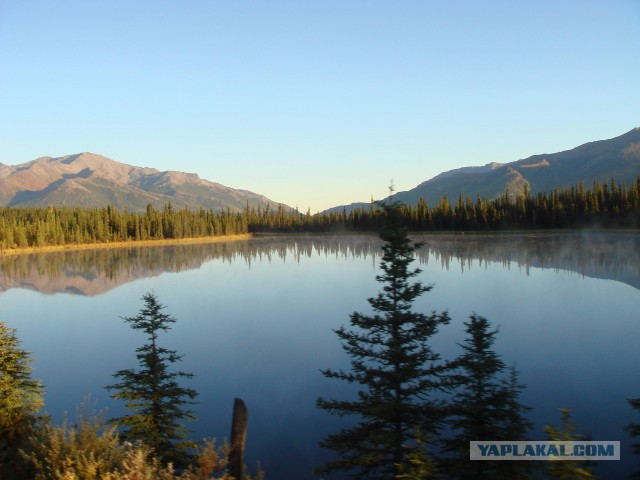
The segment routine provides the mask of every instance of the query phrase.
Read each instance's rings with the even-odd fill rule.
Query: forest
[[[313,214],[309,211],[302,213],[296,209],[287,210],[284,206],[260,208],[247,207],[241,212],[216,212],[212,210],[183,208],[178,210],[168,203],[161,210],[149,205],[145,212],[121,211],[111,206],[90,209],[72,208],[54,206],[26,208],[0,207],[0,249],[147,240],[192,238],[253,233],[336,232],[345,231],[378,231],[381,220],[380,207],[373,200],[368,207],[336,210]],[[522,194],[512,195],[507,191],[498,198],[492,199],[459,195],[453,203],[445,196],[433,207],[421,198],[416,205],[403,205],[401,213],[404,222],[413,231],[457,231],[525,229],[626,228],[638,228],[640,224],[640,175],[630,186],[614,181],[593,182],[591,189],[579,184],[567,189],[556,189],[549,193],[530,194],[527,188]]]

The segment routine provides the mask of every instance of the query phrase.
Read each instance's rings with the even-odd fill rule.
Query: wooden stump
[[[244,452],[246,440],[248,413],[247,408],[243,400],[235,398],[234,403],[231,436],[232,447],[229,455],[228,474],[237,480],[241,480],[243,476],[244,462]]]

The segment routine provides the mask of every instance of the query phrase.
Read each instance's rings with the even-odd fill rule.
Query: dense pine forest
[[[160,210],[149,205],[145,212],[121,211],[111,206],[92,209],[58,207],[24,208],[0,207],[0,248],[38,247],[59,245],[205,237],[262,232],[306,232],[377,231],[380,225],[380,210],[373,201],[367,208],[354,208],[314,214],[279,208],[254,208],[246,207],[243,212],[234,213],[229,210],[221,213],[203,209],[174,209],[170,203]],[[401,213],[406,224],[414,231],[449,230],[459,231],[470,230],[584,228],[594,227],[611,228],[640,228],[640,176],[629,186],[611,181],[595,182],[588,190],[581,184],[547,193],[532,194],[526,189],[522,195],[512,195],[507,191],[496,199],[463,197],[459,196],[453,203],[445,196],[433,207],[422,199],[415,205],[403,205]]]

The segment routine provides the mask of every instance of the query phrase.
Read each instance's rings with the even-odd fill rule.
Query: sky
[[[406,191],[441,172],[461,167],[519,160],[532,155],[566,150],[590,141],[616,137],[640,125],[640,0],[446,0],[296,0],[72,1],[0,0],[0,163],[16,165],[44,156],[56,157],[88,151],[128,164],[196,173],[208,180],[266,195],[272,200],[314,212],[338,205],[386,197],[391,182],[397,191]]]

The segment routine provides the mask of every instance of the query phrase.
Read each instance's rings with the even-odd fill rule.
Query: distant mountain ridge
[[[16,166],[0,164],[0,206],[35,206],[62,205],[72,207],[100,207],[111,205],[123,210],[143,211],[149,203],[159,208],[170,202],[176,209],[188,206],[192,208],[202,207],[219,211],[223,210],[240,211],[248,205],[256,207],[275,206],[280,204],[254,192],[232,188],[200,178],[197,174],[174,171],[162,171],[152,168],[134,166],[121,163],[101,155],[86,152],[56,158],[44,157]]]
[[[465,167],[441,173],[410,190],[394,193],[394,200],[414,205],[420,198],[424,198],[430,206],[435,205],[444,195],[452,205],[461,193],[465,198],[468,194],[474,201],[477,196],[494,198],[503,194],[507,188],[511,195],[522,193],[527,184],[531,193],[549,192],[556,188],[569,188],[577,183],[582,182],[588,188],[592,185],[594,180],[602,181],[612,179],[629,185],[640,173],[640,127],[612,139],[590,142],[569,150],[557,153],[534,155],[530,157],[505,164],[492,163],[479,167]],[[340,206],[329,210],[365,207],[369,203],[355,203],[348,206]]]

